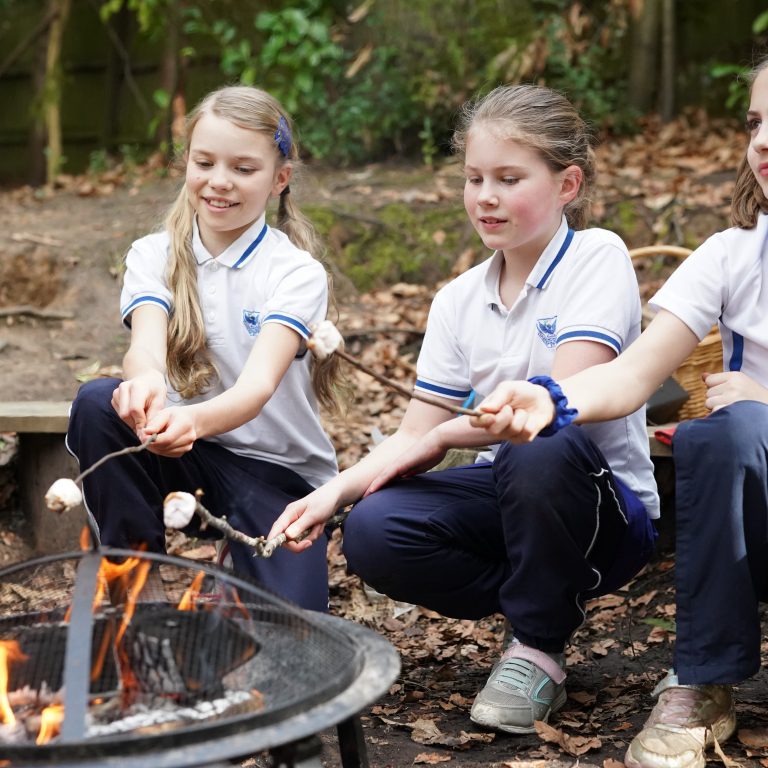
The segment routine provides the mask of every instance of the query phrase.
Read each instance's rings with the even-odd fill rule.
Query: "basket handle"
[[[666,255],[675,257],[682,260],[692,253],[691,249],[680,246],[668,245],[661,244],[659,245],[645,246],[636,248],[629,250],[629,255],[633,261],[640,258],[657,255]]]

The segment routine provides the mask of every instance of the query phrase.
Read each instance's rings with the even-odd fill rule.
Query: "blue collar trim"
[[[233,269],[240,269],[245,263],[249,257],[262,241],[268,230],[268,225],[265,223],[261,231],[254,241],[249,245],[238,260],[233,266]]]
[[[536,286],[537,290],[543,288],[549,277],[557,265],[562,259],[573,239],[574,235],[574,230],[569,227],[565,239],[553,261],[549,266],[539,282]]]

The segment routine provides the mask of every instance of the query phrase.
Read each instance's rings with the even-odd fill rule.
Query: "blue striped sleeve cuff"
[[[295,317],[275,312],[270,313],[264,318],[263,323],[276,322],[287,326],[298,332],[303,338],[308,339],[311,334],[310,329],[303,323]]]
[[[432,394],[448,398],[464,401],[472,394],[472,389],[458,389],[450,388],[433,384],[417,378],[414,388]]]
[[[128,305],[121,309],[121,317],[124,323],[130,327],[130,322],[129,315],[138,307],[145,304],[154,304],[160,306],[166,313],[170,313],[170,306],[167,301],[156,296],[148,295],[135,297]]]
[[[569,341],[591,341],[605,344],[611,347],[619,354],[622,349],[620,341],[609,334],[586,330],[573,330],[562,334],[557,337],[557,345]]]

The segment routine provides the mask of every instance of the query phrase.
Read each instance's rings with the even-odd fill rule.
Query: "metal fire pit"
[[[274,766],[320,766],[318,732],[337,725],[343,768],[368,765],[358,714],[386,691],[400,670],[396,650],[377,634],[351,622],[299,609],[257,586],[215,566],[159,554],[100,548],[22,562],[0,571],[0,655],[9,658],[5,685],[0,671],[0,764],[7,767],[46,765],[85,768],[118,765],[122,768],[214,766],[269,751]],[[41,710],[50,702],[64,704],[57,733],[45,743],[36,743]]]

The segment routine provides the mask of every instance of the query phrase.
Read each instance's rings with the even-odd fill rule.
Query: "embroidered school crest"
[[[539,336],[542,341],[547,348],[554,348],[556,345],[556,334],[557,316],[547,317],[536,320],[536,329]]]
[[[243,323],[249,336],[253,337],[259,334],[261,327],[261,323],[260,312],[248,310],[243,310]]]

